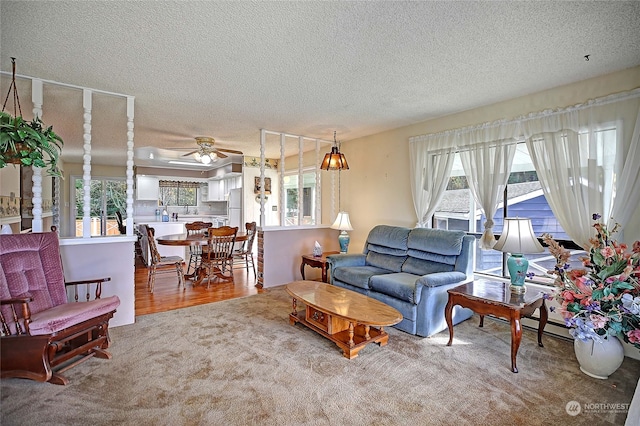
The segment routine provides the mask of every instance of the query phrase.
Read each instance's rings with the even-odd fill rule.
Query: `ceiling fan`
[[[241,151],[214,147],[215,141],[213,137],[195,137],[197,148],[183,155],[184,156],[194,155],[194,158],[198,161],[204,164],[208,164],[213,161],[215,162],[219,158],[226,158],[229,156],[224,153],[243,155]],[[187,148],[177,148],[180,149],[189,149]]]

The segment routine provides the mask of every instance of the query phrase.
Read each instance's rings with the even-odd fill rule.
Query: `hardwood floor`
[[[135,277],[135,315],[137,316],[177,309],[257,294],[263,291],[255,287],[256,280],[251,269],[248,276],[244,268],[234,268],[234,280],[229,282],[213,281],[207,290],[207,283],[194,287],[188,279],[185,287],[178,288],[177,273],[161,273],[156,275],[154,293],[149,293],[147,286],[148,269],[139,260],[136,264]]]

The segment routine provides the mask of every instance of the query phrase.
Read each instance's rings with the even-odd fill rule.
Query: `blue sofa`
[[[466,235],[463,231],[452,231],[422,228],[413,229],[384,225],[378,225],[370,231],[362,254],[351,254],[331,255],[327,257],[329,267],[331,284],[358,292],[383,302],[395,308],[403,315],[403,320],[394,327],[406,332],[424,337],[433,335],[447,328],[444,311],[448,298],[447,290],[472,280],[475,237]],[[456,324],[469,318],[474,313],[470,310],[456,305],[453,311],[453,322]]]

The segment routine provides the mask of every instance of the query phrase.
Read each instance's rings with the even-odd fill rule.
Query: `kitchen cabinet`
[[[208,186],[208,201],[225,201],[225,196],[224,185],[225,179],[221,180],[210,180]]]
[[[140,175],[136,177],[136,200],[150,200],[157,201],[159,198],[159,178],[152,176]]]

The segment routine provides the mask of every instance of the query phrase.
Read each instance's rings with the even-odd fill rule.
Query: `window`
[[[539,237],[544,233],[549,233],[567,248],[572,249],[576,248],[558,222],[544,196],[535,170],[525,143],[519,143],[515,155],[505,194],[493,218],[494,224],[493,232],[497,239],[502,231],[503,218],[506,210],[506,216],[511,217],[517,216],[531,218],[535,235]],[[463,230],[480,238],[486,218],[476,204],[469,188],[459,156],[457,154],[447,188],[434,216],[433,226],[440,229]],[[503,261],[503,253],[495,250],[482,250],[476,244],[476,272],[506,277],[508,273]],[[544,253],[526,254],[530,264],[530,271],[538,275],[544,275],[555,266],[555,260],[546,249]]]
[[[300,222],[299,207],[300,209],[299,198],[299,174],[289,174],[284,177],[284,187],[286,195],[285,204],[285,226],[293,226],[301,224],[306,225],[316,224],[315,212],[316,176],[315,171],[306,171],[301,175],[303,184],[302,191],[302,222]]]
[[[194,182],[184,182],[160,180],[159,185],[159,196],[163,205],[168,206],[197,206],[197,192],[200,186],[200,183]]]

